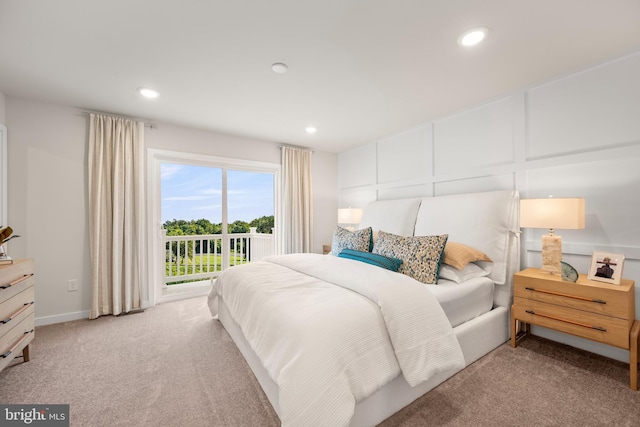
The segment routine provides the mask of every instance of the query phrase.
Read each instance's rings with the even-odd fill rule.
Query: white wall
[[[91,273],[88,234],[87,171],[88,118],[78,109],[42,103],[6,96],[5,104],[8,133],[9,185],[9,223],[22,237],[11,242],[9,250],[13,258],[30,257],[36,260],[36,322],[42,324],[88,317],[91,295]],[[159,123],[157,127],[145,129],[145,143],[150,148],[197,153],[275,163],[280,163],[280,144]],[[335,217],[337,194],[337,155],[316,152],[313,156],[316,225],[314,229],[316,240],[314,251],[321,252],[323,243],[330,238],[335,222],[328,227],[326,219]],[[67,292],[68,279],[79,279],[80,287],[78,292]]]
[[[640,96],[640,52],[628,56],[552,79],[388,137],[339,155],[339,205],[363,207],[372,200],[512,189],[519,190],[522,198],[545,197],[585,197],[587,211],[586,230],[562,230],[564,259],[585,274],[588,270],[593,249],[626,254],[623,277],[634,280],[640,285]],[[535,327],[536,333],[623,360],[628,360],[628,352]],[[540,231],[524,230],[522,267],[540,267]],[[640,290],[636,294],[636,318],[640,318]]]

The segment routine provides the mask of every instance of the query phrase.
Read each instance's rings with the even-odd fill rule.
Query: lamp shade
[[[522,199],[520,202],[520,227],[525,228],[568,229],[581,229],[585,228],[585,200],[582,198],[546,198],[542,199]]]
[[[341,209],[338,209],[338,224],[359,224],[361,220],[362,216],[362,209],[356,208],[345,208]]]

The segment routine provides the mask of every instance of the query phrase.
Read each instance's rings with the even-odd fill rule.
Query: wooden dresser
[[[637,390],[637,382],[638,336],[640,325],[635,319],[635,296],[634,281],[622,279],[620,285],[616,285],[589,280],[585,275],[580,275],[576,283],[563,281],[561,277],[542,272],[538,269],[530,268],[514,274],[514,302],[511,313],[511,345],[516,348],[517,340],[516,334],[518,321],[525,322],[524,334],[530,331],[529,325],[533,324],[628,350],[630,351],[630,388]]]
[[[23,355],[24,362],[29,361],[29,345],[34,336],[34,263],[32,259],[14,260],[14,264],[0,265],[0,371],[6,367],[16,356]]]

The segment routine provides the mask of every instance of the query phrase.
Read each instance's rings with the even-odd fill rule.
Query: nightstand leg
[[[630,357],[629,355],[630,363],[630,388],[634,390],[638,390],[638,339],[640,331],[640,321],[635,320],[632,327],[630,335]]]
[[[29,345],[27,345],[23,350],[23,362],[27,362],[31,360],[30,359]]]
[[[517,321],[514,316],[514,311],[512,305],[511,313],[510,318],[511,316],[511,323],[510,321],[511,331],[511,348],[515,348],[517,344],[516,343]]]

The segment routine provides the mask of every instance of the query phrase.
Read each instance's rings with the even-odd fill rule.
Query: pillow
[[[424,283],[433,284],[437,283],[438,274],[444,249],[448,236],[447,234],[436,236],[412,236],[404,237],[380,231],[372,252],[374,253],[402,260],[402,264],[398,271]]]
[[[446,245],[442,262],[461,270],[468,264],[472,262],[480,261],[493,262],[485,253],[466,245],[449,241]]]
[[[337,256],[344,258],[355,260],[370,264],[396,272],[397,272],[403,261],[401,260],[369,252],[358,251],[349,249],[345,249]]]
[[[345,249],[351,249],[359,251],[370,252],[372,245],[372,230],[370,227],[353,231],[353,232],[338,226],[333,236],[332,241],[331,254],[337,256]]]
[[[487,265],[484,267],[474,263],[470,263],[460,270],[449,265],[445,264],[442,265],[439,274],[439,278],[450,280],[459,283],[478,277],[485,277],[491,274],[491,266]]]

